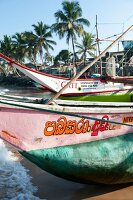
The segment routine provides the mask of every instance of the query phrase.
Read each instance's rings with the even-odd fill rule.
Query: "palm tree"
[[[17,41],[21,34],[18,33],[12,37],[5,35],[4,34],[4,38],[1,42],[0,40],[0,50],[1,52],[9,57],[13,58],[15,60],[21,62],[24,57],[23,53],[22,55],[22,50],[19,45],[20,45],[20,42],[18,46],[18,41]],[[7,71],[10,72],[8,71],[12,70],[12,72],[17,74],[18,76],[19,74],[15,68],[13,67],[12,69],[12,64],[10,63],[9,62],[8,66],[6,62],[4,62],[3,65],[5,67],[7,65]],[[14,38],[15,40],[12,39]]]
[[[49,63],[49,64],[53,65],[53,63],[54,57],[48,53],[46,52],[44,55],[45,64]]]
[[[54,49],[52,45],[56,45],[56,42],[52,40],[51,41],[52,36],[51,32],[50,27],[42,22],[38,22],[38,24],[37,25],[33,24],[32,26],[34,27],[34,32],[30,32],[31,36],[30,37],[32,36],[34,41],[31,41],[35,44],[33,45],[34,47],[34,53],[37,54],[39,52],[41,60],[42,60],[42,64],[43,62],[43,53],[44,49],[47,53],[49,53],[49,49],[53,50]]]
[[[37,50],[36,50],[34,46],[35,46],[36,42],[36,37],[32,31],[31,32],[25,31],[23,34],[24,40],[26,45],[25,48],[25,52],[26,50],[25,55],[27,59],[28,59],[36,65]]]
[[[95,57],[95,54],[93,52],[95,49],[96,43],[94,43],[94,35],[93,35],[90,33],[85,32],[83,36],[83,38],[81,44],[77,43],[76,42],[76,46],[79,50],[78,53],[81,54],[81,59],[85,60],[84,61],[84,65],[85,67],[85,63],[87,54],[88,54],[93,57]]]
[[[3,38],[4,39],[0,41],[0,52],[1,52],[7,56],[13,58],[15,57],[14,51],[15,53],[15,48],[13,44],[12,39],[10,36],[4,35]],[[11,67],[11,66],[6,64],[8,63],[2,59],[1,61],[0,59],[0,62],[1,66],[5,68],[7,72]]]
[[[66,37],[66,41],[69,45],[70,38],[72,42],[72,43],[74,58],[75,64],[76,66],[76,60],[75,49],[74,44],[76,40],[76,36],[80,36],[83,32],[83,25],[85,25],[89,26],[90,24],[88,20],[84,18],[82,18],[82,10],[78,2],[76,1],[71,1],[73,2],[67,1],[63,1],[62,4],[62,10],[59,10],[55,13],[56,23],[51,26],[53,27],[51,27],[54,32],[58,34],[60,39],[62,39],[65,35]]]
[[[61,50],[55,58],[54,61],[55,64],[59,63],[60,61],[63,62],[68,65],[71,57],[72,53],[65,49],[63,50]]]
[[[0,42],[0,51],[7,56],[12,57],[10,58],[14,58],[14,48],[15,48],[13,44],[12,39],[10,36],[4,35],[3,41],[2,39]]]
[[[14,59],[21,63],[22,63],[23,60],[24,62],[26,51],[26,43],[24,39],[24,34],[22,33],[16,33],[16,34],[12,36],[12,42],[14,46]]]

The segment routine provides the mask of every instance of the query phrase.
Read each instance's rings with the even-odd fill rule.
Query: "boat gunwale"
[[[88,114],[86,113],[93,114],[112,113],[119,114],[132,113],[133,111],[133,102],[131,107],[131,105],[124,107],[124,106],[119,108],[115,107],[96,107],[93,106],[89,107],[79,107],[64,106],[56,104],[52,105],[41,104],[29,103],[15,101],[4,100],[0,100],[0,108],[4,107],[7,108],[15,108],[32,110],[36,110],[44,112],[51,112],[56,113],[60,112],[65,113],[65,112],[69,114],[68,115],[71,113],[78,114]]]

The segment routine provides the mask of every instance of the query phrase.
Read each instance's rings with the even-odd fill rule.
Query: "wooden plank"
[[[40,110],[46,112],[52,111],[56,113],[57,112],[58,114],[58,111],[64,113],[64,112],[69,114],[70,113],[75,113],[79,114],[80,113],[84,114],[91,113],[95,113],[99,114],[106,113],[111,113],[115,114],[120,113],[132,113],[133,111],[133,107],[130,106],[126,107],[121,107],[121,109],[118,107],[108,107],[110,106],[102,107],[103,106],[99,107],[91,106],[86,105],[85,107],[81,106],[82,107],[76,106],[78,107],[70,106],[53,105],[39,104],[30,103],[18,102],[4,100],[0,100],[0,106],[2,107],[4,106],[9,107],[13,106],[27,109],[31,109]]]
[[[70,106],[84,106],[82,107],[87,106],[92,106],[107,107],[107,106],[110,107],[133,107],[133,102],[100,102],[94,101],[96,102],[88,101],[82,101],[66,100],[55,100],[52,102],[59,105]],[[1,99],[8,100],[19,101],[28,102],[29,100],[29,103],[37,103],[38,100],[38,104],[40,101],[40,104],[43,104],[43,100],[44,100],[44,104],[46,99],[33,97],[16,96],[12,95],[0,95]],[[42,100],[42,103],[41,102]]]

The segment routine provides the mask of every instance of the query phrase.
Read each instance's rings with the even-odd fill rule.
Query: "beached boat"
[[[122,79],[121,77],[121,83],[113,83],[112,79],[108,80],[101,78],[100,78],[78,79],[72,83],[71,84],[67,89],[63,91],[60,98],[63,99],[75,100],[84,101],[88,100],[89,101],[119,101],[128,102],[132,101],[133,95],[133,82],[132,80],[132,85],[131,82],[129,86],[122,82],[128,79],[123,77]],[[36,82],[43,86],[49,90],[53,92],[59,92],[64,86],[70,82],[70,79],[56,76],[49,75],[42,72],[37,71],[17,63],[11,59],[0,53],[0,57],[1,57],[12,63],[13,66],[28,76]],[[128,78],[129,81],[129,79],[133,80],[133,79],[132,78]]]
[[[4,100],[0,99],[0,137],[7,142],[15,146],[22,155],[41,168],[46,171],[57,176],[73,181],[87,183],[93,182],[95,183],[112,184],[133,182],[133,103],[102,103],[101,105],[96,102],[79,102],[56,100],[53,105],[40,104],[20,102],[21,101],[13,101],[6,97]]]
[[[32,79],[36,82],[48,89],[56,93],[62,91],[61,94],[61,98],[66,99],[66,98],[70,100],[79,100],[100,101],[132,101],[133,97],[133,79],[128,77],[129,78],[126,78],[122,77],[118,82],[116,78],[114,78],[104,79],[100,77],[99,78],[79,79],[78,79],[83,73],[97,62],[101,57],[105,55],[106,52],[130,30],[133,28],[133,26],[131,26],[108,47],[93,61],[87,66],[78,73],[72,80],[65,78],[50,75],[31,69],[16,62],[10,58],[0,53],[0,57],[4,59],[8,62],[12,64],[12,66],[16,68]]]

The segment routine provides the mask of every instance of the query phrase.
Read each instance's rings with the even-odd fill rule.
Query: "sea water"
[[[21,164],[18,159],[12,152],[7,149],[3,141],[0,138],[0,200],[38,200],[40,199],[33,194],[37,191],[37,188],[31,184],[31,178],[28,174],[28,170],[23,166]]]
[[[0,200],[39,200],[39,198],[34,195],[37,191],[37,187],[33,186],[31,182],[32,177],[28,175],[28,170],[23,166],[22,166],[17,157],[14,156],[12,152],[7,149],[3,141],[0,138]],[[27,89],[21,88],[13,88],[11,89],[0,87],[0,95],[11,95],[30,96],[37,97],[37,96],[41,97],[48,98],[49,93],[41,91],[41,92],[36,88],[25,88]]]

